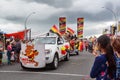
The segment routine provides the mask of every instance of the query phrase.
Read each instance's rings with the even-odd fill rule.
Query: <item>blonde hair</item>
[[[118,36],[114,38],[111,43],[112,43],[112,48],[113,46],[114,51],[118,52],[119,55],[120,53],[120,36],[119,38]]]

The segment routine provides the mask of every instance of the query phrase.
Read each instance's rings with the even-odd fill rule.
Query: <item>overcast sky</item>
[[[0,0],[0,29],[5,32],[8,33],[19,31],[23,30],[25,25],[25,20],[29,14],[30,15],[33,11],[36,14],[32,14],[28,19],[26,24],[27,28],[31,28],[32,30],[32,35],[49,31],[49,30],[55,23],[58,27],[59,25],[59,20],[58,22],[59,17],[66,17],[67,19],[67,26],[75,30],[76,32],[77,25],[77,21],[76,21],[78,17],[83,17],[85,18],[84,25],[84,36],[90,36],[102,34],[102,30],[106,28],[110,29],[108,27],[114,23],[115,23],[115,16],[113,15],[113,11],[114,12],[117,17],[117,20],[119,20],[120,12],[120,0]],[[104,7],[106,8],[101,8]],[[108,10],[109,8],[110,10]],[[111,9],[112,11],[110,11]]]

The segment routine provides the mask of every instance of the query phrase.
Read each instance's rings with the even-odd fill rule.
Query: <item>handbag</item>
[[[13,60],[15,60],[14,55],[14,51],[12,51],[11,54],[11,60],[15,61]]]

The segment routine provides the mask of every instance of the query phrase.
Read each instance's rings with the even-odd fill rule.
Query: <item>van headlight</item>
[[[45,49],[45,54],[49,54],[53,51],[51,49]]]

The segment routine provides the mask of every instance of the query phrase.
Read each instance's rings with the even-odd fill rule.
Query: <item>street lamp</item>
[[[104,8],[110,11],[113,15],[115,19],[115,24],[117,21],[117,17],[114,11],[109,8],[103,7],[101,8]]]
[[[113,15],[115,19],[115,22],[117,28],[117,20],[118,22],[117,17],[114,11],[109,8],[103,7],[101,8],[104,8],[110,11]]]
[[[35,12],[30,13],[27,17],[26,17],[24,25],[25,25],[25,40],[27,40],[27,28],[26,24],[29,18],[32,14],[35,14]]]

